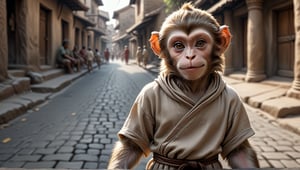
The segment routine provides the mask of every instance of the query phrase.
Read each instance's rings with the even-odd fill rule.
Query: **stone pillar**
[[[264,42],[265,44],[264,37],[263,12],[262,11],[263,0],[246,0],[247,5],[248,9],[248,17],[247,38],[247,72],[245,80],[248,82],[257,82],[262,80],[266,78],[266,76],[264,72],[265,62],[265,47]]]
[[[0,82],[1,82],[8,78],[7,67],[8,69],[8,56],[7,31],[7,24],[6,5],[6,0],[0,0],[0,41],[0,63]]]
[[[39,23],[40,25],[39,19],[39,15],[40,5],[39,0],[27,0],[23,7],[25,11],[26,15],[23,17],[26,17],[26,37],[27,45],[26,50],[27,48],[27,54],[25,60],[28,67],[28,68],[33,70],[34,71],[38,71],[39,69],[40,61],[39,42]]]
[[[227,49],[224,54],[225,58],[225,64],[224,75],[227,75],[233,72],[234,68],[233,70],[233,48],[231,44]],[[231,31],[232,32],[233,25],[232,16],[232,11],[230,10],[226,10],[224,13],[224,24],[225,24],[230,27],[229,28]],[[234,36],[232,39],[232,42],[234,42]]]
[[[288,90],[287,95],[291,97],[294,97],[300,99],[300,2],[299,0],[295,0],[293,1],[294,5],[294,16],[295,34],[295,55],[294,74],[294,80],[291,88]]]

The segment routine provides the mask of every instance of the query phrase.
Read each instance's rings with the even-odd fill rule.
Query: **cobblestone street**
[[[270,167],[275,168],[300,168],[300,136],[296,134],[286,130],[279,126],[276,122],[269,119],[267,115],[262,113],[262,112],[249,107],[245,107],[247,108],[252,125],[256,133],[250,140],[250,141],[255,148],[258,154],[259,161],[262,168],[266,168]]]
[[[75,169],[105,169],[111,153],[112,148],[117,138],[116,134],[121,127],[137,94],[144,85],[154,79],[154,75],[132,63],[126,65],[118,61],[103,65],[102,64],[101,69],[86,75],[64,90],[54,95],[45,103],[33,109],[6,125],[3,125],[0,129],[0,168],[49,168],[62,169],[66,168]],[[276,122],[260,111],[247,106],[247,109],[254,129],[256,133],[250,140],[258,153],[260,164],[262,168],[300,168],[300,136],[284,129],[276,124]],[[144,160],[136,169],[144,168],[146,160]]]

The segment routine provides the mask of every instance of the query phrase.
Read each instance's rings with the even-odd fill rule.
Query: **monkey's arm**
[[[122,141],[118,141],[115,146],[113,150],[112,155],[110,161],[108,165],[108,169],[130,169],[134,167],[139,161],[142,156],[143,153],[139,146],[132,142],[128,139],[127,138],[123,138]]]
[[[228,156],[228,161],[229,165],[233,168],[259,168],[259,165],[256,154],[252,147],[250,145],[247,139],[246,141],[242,143],[239,147],[232,151]]]

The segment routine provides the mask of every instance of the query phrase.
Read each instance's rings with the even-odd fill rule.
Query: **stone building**
[[[107,46],[110,47],[112,42],[112,34],[111,30],[110,25],[107,25],[106,22],[109,21],[109,13],[105,11],[98,11],[100,12],[98,16],[98,24],[99,22],[98,31],[105,30],[105,32],[101,31],[104,33],[100,38],[100,46],[99,50],[101,51],[105,49]]]
[[[247,82],[270,82],[276,85],[283,82],[283,86],[287,89],[284,95],[281,97],[283,101],[288,97],[300,106],[299,100],[300,98],[300,13],[300,0],[212,0],[197,0],[195,3],[197,7],[208,11],[214,15],[221,23],[229,26],[233,35],[231,47],[225,52],[225,75],[232,77],[241,79]],[[299,114],[299,109],[291,109],[288,112]],[[288,110],[289,108],[284,108]]]
[[[144,45],[149,49],[148,51],[150,52],[151,56],[150,60],[154,60],[158,58],[153,54],[148,41],[151,35],[152,30],[153,31],[159,31],[161,25],[166,16],[165,10],[166,6],[163,0],[150,1],[146,0],[130,0],[130,4],[135,6],[135,24],[133,25],[128,29],[127,28],[127,33],[131,35],[130,44],[130,49],[135,52],[136,51],[138,46],[143,47]]]
[[[106,27],[105,22],[109,19],[99,14],[98,6],[104,5],[101,0],[0,0],[0,37],[1,41],[0,56],[0,100],[22,91],[30,89],[30,80],[24,75],[28,71],[41,72],[45,69],[56,68],[55,57],[57,49],[61,46],[63,40],[68,39],[70,43],[70,49],[75,45],[82,46],[89,46],[93,48],[100,48],[102,43],[101,36],[105,34]]]
[[[87,21],[92,23],[94,25],[87,25],[86,24],[85,29],[87,32],[87,36],[81,36],[87,39],[84,41],[80,43],[79,37],[81,37],[79,33],[75,38],[75,39],[79,40],[74,42],[78,45],[82,44],[84,46],[91,47],[89,48],[96,49],[96,48],[100,50],[103,49],[106,43],[106,39],[104,37],[106,34],[106,23],[109,19],[108,12],[98,10],[98,6],[103,5],[101,1],[97,0],[98,1],[90,0],[86,0],[85,3],[89,8],[88,12],[80,11],[77,12],[79,16],[86,17]]]
[[[129,46],[130,35],[125,31],[134,24],[135,20],[135,18],[134,7],[133,7],[129,5],[116,11],[114,11],[113,15],[113,19],[117,20],[116,21],[115,27],[116,33],[113,38],[113,42],[114,44],[113,46],[116,51],[118,51],[116,55],[118,55],[120,58],[124,49],[124,45]],[[132,57],[133,52],[131,48],[130,50],[129,48],[130,54],[129,56]]]

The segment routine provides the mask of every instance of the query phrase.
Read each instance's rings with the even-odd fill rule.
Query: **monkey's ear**
[[[221,40],[221,49],[220,53],[222,54],[224,51],[225,53],[225,51],[229,45],[230,44],[232,35],[231,34],[228,26],[224,25],[223,24],[220,28]]]
[[[151,47],[154,53],[158,56],[160,56],[161,50],[159,43],[159,32],[155,31],[154,30],[151,34],[151,36],[149,40]]]

